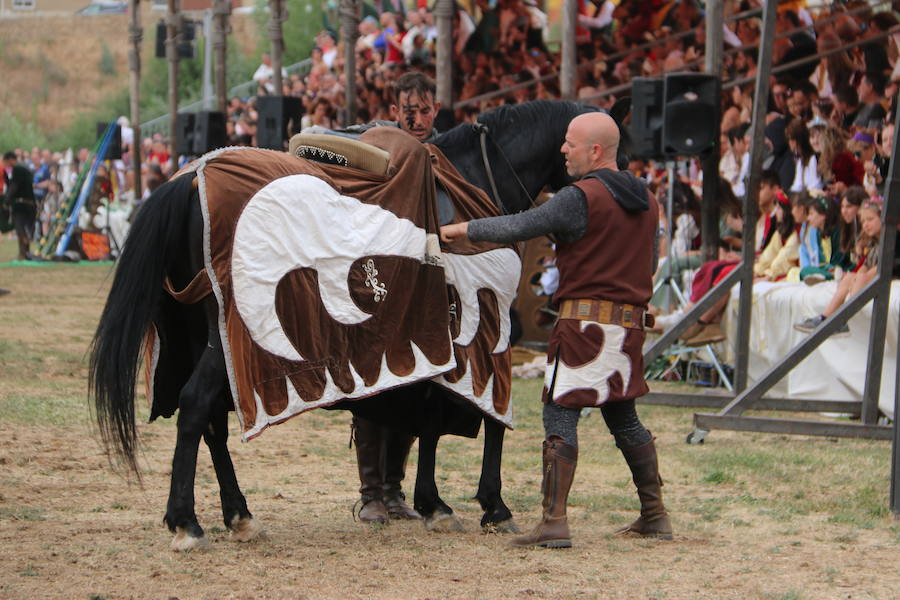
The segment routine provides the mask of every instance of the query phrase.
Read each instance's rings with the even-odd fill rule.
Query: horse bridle
[[[479,136],[483,162],[496,204],[504,215],[509,214],[499,194],[493,174],[487,152],[487,141],[489,138],[489,128],[481,122],[476,121],[471,124],[473,129]],[[527,197],[532,208],[537,206],[534,200],[530,195],[505,154],[500,146],[492,140],[493,145],[505,162],[523,193]]]

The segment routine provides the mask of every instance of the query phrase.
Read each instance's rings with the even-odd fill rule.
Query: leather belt
[[[641,330],[654,325],[654,317],[642,308],[636,306],[603,300],[578,299],[576,300],[564,300],[560,302],[559,319],[572,319],[593,321],[604,324],[618,325],[623,327]]]

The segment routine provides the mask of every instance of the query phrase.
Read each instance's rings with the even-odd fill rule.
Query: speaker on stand
[[[276,96],[259,96],[257,100],[258,119],[257,124],[257,147],[285,151],[285,143],[299,126],[302,113],[302,104],[300,98]]]
[[[190,156],[194,154],[193,147],[195,117],[195,113],[177,113],[176,120],[176,143],[174,151],[177,155],[184,156]]]
[[[194,122],[193,137],[192,146],[193,150],[193,154],[198,156],[227,145],[227,135],[225,113],[217,111],[201,111],[196,114]]]
[[[663,87],[663,97],[664,101],[662,131],[662,152],[668,156],[696,156],[705,157],[718,148],[720,100],[720,82],[718,77],[710,74],[692,73],[671,73],[666,75]]]

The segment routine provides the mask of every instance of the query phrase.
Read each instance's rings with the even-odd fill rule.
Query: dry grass
[[[438,482],[444,497],[466,521],[467,534],[431,535],[415,522],[373,528],[353,522],[350,513],[358,485],[352,451],[347,449],[348,415],[317,411],[271,429],[253,443],[232,445],[237,472],[251,508],[269,531],[269,539],[244,545],[230,543],[220,520],[217,488],[208,455],[202,451],[197,480],[197,512],[214,544],[208,552],[173,555],[162,523],[175,430],[171,420],[141,426],[145,486],[137,487],[111,472],[94,434],[86,405],[84,354],[109,285],[107,266],[52,266],[0,268],[0,286],[14,291],[0,298],[0,466],[0,598],[53,598],[198,598],[450,598],[779,599],[897,598],[896,558],[900,549],[900,527],[887,511],[890,453],[888,443],[713,431],[704,446],[688,446],[682,440],[691,427],[690,410],[644,406],[640,414],[658,438],[666,496],[677,532],[672,543],[616,538],[609,533],[635,516],[637,504],[625,467],[597,414],[580,426],[582,451],[570,510],[575,546],[571,551],[526,551],[510,549],[507,538],[478,532],[479,509],[473,499],[480,461],[480,442],[447,437],[440,445]],[[523,527],[534,521],[538,508],[540,424],[536,382],[515,382],[518,429],[508,435],[504,458],[504,496]],[[0,241],[0,263],[14,252],[11,240]]]

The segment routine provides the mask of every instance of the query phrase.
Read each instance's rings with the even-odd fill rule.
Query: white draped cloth
[[[775,385],[766,395],[776,397],[847,400],[861,400],[865,384],[872,306],[871,302],[849,320],[850,333],[829,338]],[[794,329],[793,324],[822,312],[838,285],[832,281],[814,285],[760,282],[753,287],[753,311],[749,345],[749,379],[752,385],[808,335]],[[898,335],[898,323],[900,319],[900,281],[893,281],[884,342],[884,357],[878,405],[881,413],[893,419]],[[733,362],[737,318],[739,285],[734,287],[726,314],[727,324],[729,362]]]

